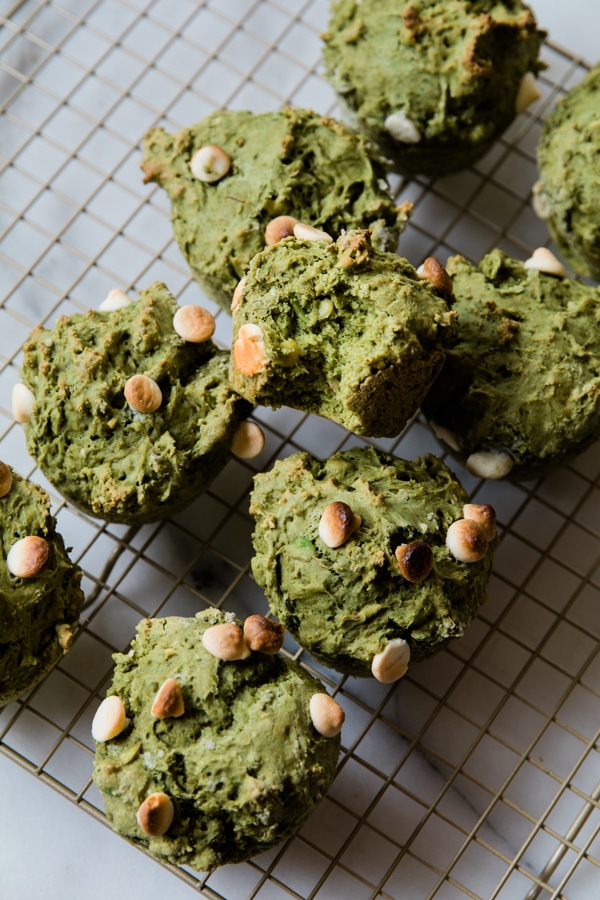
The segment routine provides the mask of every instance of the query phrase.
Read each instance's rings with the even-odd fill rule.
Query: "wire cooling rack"
[[[217,314],[217,339],[228,346],[230,319],[204,299],[173,241],[165,194],[141,183],[139,142],[146,129],[158,123],[174,131],[221,107],[272,110],[287,102],[335,114],[335,97],[321,74],[319,33],[327,26],[328,4],[319,0],[230,0],[222,2],[151,0],[0,0],[0,282],[0,457],[48,489],[64,540],[83,569],[88,604],[73,649],[30,696],[0,711],[0,751],[104,824],[101,798],[91,782],[93,751],[89,724],[110,680],[112,651],[126,649],[139,619],[149,615],[189,615],[209,604],[246,614],[266,611],[266,599],[250,577],[251,537],[248,497],[253,472],[300,448],[324,456],[358,441],[336,425],[288,410],[254,412],[266,432],[266,447],[257,461],[231,463],[206,495],[175,519],[131,530],[92,520],[65,503],[28,458],[21,428],[12,422],[9,393],[19,378],[22,342],[37,323],[51,324],[58,315],[95,307],[115,285],[131,292],[163,279],[181,302],[203,302]],[[347,712],[339,771],[331,792],[295,839],[248,863],[206,874],[170,869],[202,896],[214,898],[381,898],[401,900],[596,899],[600,880],[600,488],[600,452],[596,445],[571,465],[539,481],[522,484],[481,483],[450,461],[472,496],[496,506],[503,532],[487,603],[464,638],[392,686],[340,676],[317,665],[288,638],[284,649],[322,677]],[[431,252],[442,258],[459,251],[475,260],[496,245],[522,259],[549,237],[529,204],[540,123],[559,95],[583,77],[585,64],[548,44],[541,98],[474,169],[433,182],[392,180],[399,198],[414,201],[413,221],[401,240],[401,252],[417,265]],[[407,458],[440,448],[419,418],[399,440],[373,443]]]

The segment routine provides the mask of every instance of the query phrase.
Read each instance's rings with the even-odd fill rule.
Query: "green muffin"
[[[0,523],[2,548],[0,570],[0,709],[39,683],[70,648],[84,598],[80,586],[82,571],[70,561],[63,539],[56,529],[57,522],[50,512],[50,498],[42,488],[24,479],[0,462]]]
[[[396,205],[389,192],[382,165],[374,157],[368,142],[337,122],[308,110],[287,108],[280,111],[256,114],[248,111],[220,110],[172,136],[159,127],[151,130],[144,139],[142,166],[145,182],[155,182],[166,190],[172,203],[172,221],[176,241],[205,293],[228,311],[234,290],[245,272],[252,257],[265,246],[265,231],[272,219],[286,214],[338,236],[342,230],[360,227],[371,228],[376,246],[394,252],[411,204]],[[207,161],[197,163],[203,147],[208,151]]]
[[[217,632],[240,632],[242,624],[231,614],[209,609],[193,619],[174,617],[141,621],[130,654],[117,654],[112,688],[93,721],[96,744],[94,780],[101,793],[112,828],[161,860],[203,871],[243,860],[271,848],[298,830],[327,790],[335,774],[340,745],[341,710],[319,682],[297,664],[271,652],[245,651],[227,659],[214,657],[208,637]],[[327,737],[315,728],[319,707],[337,708],[338,720]]]
[[[470,471],[483,477],[531,477],[540,475],[579,452],[600,436],[600,289],[531,267],[537,263],[538,250],[525,265],[494,249],[476,267],[461,256],[452,257],[446,264],[454,286],[459,339],[447,352],[444,368],[422,406],[437,434],[466,461]]]
[[[265,592],[273,614],[317,660],[344,673],[361,676],[373,674],[379,681],[390,682],[403,675],[407,667],[432,655],[452,638],[460,637],[485,599],[495,540],[495,514],[489,505],[469,505],[467,495],[450,469],[430,454],[411,463],[366,447],[336,453],[322,463],[303,451],[276,462],[271,472],[255,475],[250,512],[255,517],[253,575]],[[469,546],[464,554],[464,539]]]
[[[531,8],[518,0],[485,2],[468,0],[337,0],[333,5],[323,50],[327,75],[337,93],[344,119],[374,142],[393,167],[403,174],[442,175],[466,167],[487,152],[520,111],[539,96],[534,77],[543,66],[537,58],[546,33],[538,29]]]
[[[251,408],[232,391],[227,378],[229,354],[216,347],[209,337],[199,342],[184,339],[174,327],[174,316],[181,309],[163,284],[158,282],[140,293],[138,301],[113,311],[92,311],[59,318],[52,330],[37,328],[25,344],[22,378],[31,400],[31,407],[23,417],[28,450],[50,482],[80,509],[108,521],[132,524],[155,520],[180,510],[206,489],[231,457],[230,446],[241,417]]]
[[[407,261],[393,254],[372,249],[369,231],[351,231],[330,244],[319,233],[311,239],[285,238],[254,257],[234,301],[232,359],[230,377],[234,389],[251,402],[274,407],[286,405],[333,420],[359,435],[392,437],[398,435],[419,406],[443,364],[442,340],[450,342],[455,328],[444,285],[445,272],[438,264],[441,288],[420,277]]]
[[[546,220],[551,235],[562,255],[577,273],[600,280],[600,139],[600,65],[596,65],[579,85],[570,90],[544,122],[537,151],[540,180],[534,188],[534,206],[539,215]]]

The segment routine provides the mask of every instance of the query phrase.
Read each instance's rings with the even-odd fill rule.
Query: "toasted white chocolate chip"
[[[523,263],[524,267],[528,269],[536,269],[546,274],[562,277],[566,277],[566,270],[562,264],[548,248],[544,247],[539,247],[533,251],[532,256]]]
[[[505,477],[511,470],[513,466],[513,461],[511,456],[505,452],[498,450],[488,450],[475,452],[469,455],[466,461],[466,465],[469,472],[477,477],[495,480]]]
[[[463,515],[465,519],[469,519],[474,521],[478,524],[487,540],[490,541],[495,537],[497,532],[496,513],[493,507],[488,504],[465,504],[463,507]]]
[[[298,224],[298,220],[291,216],[287,215],[282,215],[276,217],[269,222],[265,230],[265,241],[267,245],[272,245],[277,243],[284,238],[294,235],[294,227]]]
[[[346,503],[339,501],[334,501],[324,509],[319,524],[319,535],[322,541],[330,548],[336,548],[345,543],[362,522],[361,517],[353,513],[352,509]]]
[[[247,281],[247,277],[243,277],[239,282],[234,291],[231,304],[231,312],[235,311],[238,307],[240,303],[243,296],[244,289]]]
[[[70,648],[72,644],[74,636],[73,627],[66,623],[60,623],[55,626],[58,641],[60,645],[66,653]]]
[[[451,430],[430,420],[430,423],[429,423],[434,434],[439,440],[447,444],[452,449],[458,452],[461,449],[456,436]]]
[[[190,168],[193,175],[201,181],[207,183],[213,183],[218,181],[226,175],[231,166],[231,160],[227,153],[220,147],[213,145],[206,145],[196,150],[190,161]]]
[[[231,445],[231,452],[240,459],[251,459],[259,455],[263,450],[265,443],[265,438],[264,433],[258,424],[248,421],[244,421],[238,427],[233,437]]]
[[[254,614],[245,619],[243,633],[247,644],[252,651],[260,652],[270,655],[276,654],[282,648],[284,637],[284,629],[282,625],[258,614]]]
[[[215,329],[215,320],[213,315],[207,310],[201,306],[189,304],[179,308],[175,314],[173,320],[173,326],[175,331],[183,340],[194,343],[200,343],[205,341],[212,337]]]
[[[264,344],[264,336],[261,327],[255,324],[250,323],[240,326],[237,338],[232,348],[233,360],[239,372],[246,377],[256,375],[264,371],[269,360],[266,354]]]
[[[326,693],[320,692],[312,695],[309,706],[312,723],[318,733],[325,737],[334,737],[340,732],[345,718],[345,713],[339,703]]]
[[[484,558],[488,548],[488,542],[481,527],[471,519],[459,519],[451,524],[448,530],[446,538],[446,545],[452,554],[459,562],[472,563]]]
[[[402,111],[398,111],[389,115],[384,122],[384,126],[392,138],[398,142],[412,144],[420,142],[421,138],[421,134],[419,130],[412,120]]]
[[[204,647],[210,654],[218,659],[230,661],[247,659],[250,655],[251,651],[246,642],[241,628],[234,623],[222,623],[210,627],[204,632],[202,639]]]
[[[517,115],[521,113],[532,103],[539,99],[541,95],[535,76],[532,72],[527,72],[522,79],[515,100],[515,112]]]
[[[126,715],[124,703],[119,696],[112,695],[105,698],[98,708],[92,722],[92,736],[95,741],[100,742],[105,742],[119,735],[128,726],[130,721]]]
[[[396,638],[389,641],[384,650],[374,656],[371,667],[373,676],[381,683],[391,683],[401,678],[406,673],[410,659],[410,647],[404,639],[400,638]]]
[[[122,290],[117,288],[111,290],[103,301],[99,305],[99,310],[104,311],[113,311],[128,306],[132,302],[127,294]]]
[[[50,546],[44,538],[37,536],[27,536],[14,543],[7,554],[6,561],[8,569],[15,577],[28,578],[33,577],[40,573],[48,562],[50,554]]]
[[[175,678],[168,678],[163,682],[156,695],[151,708],[151,716],[161,719],[175,717],[180,717],[185,712],[184,702],[180,684]]]
[[[147,376],[143,375],[133,375],[126,383],[124,389],[125,397],[130,407],[135,411],[143,413],[155,412],[160,406],[162,402],[162,393],[157,383]]]
[[[416,540],[406,544],[401,544],[395,549],[395,554],[402,576],[408,581],[416,584],[422,582],[430,573],[433,567],[434,561],[433,551],[430,545],[423,541]]]
[[[22,383],[16,383],[12,390],[12,410],[15,421],[22,424],[29,422],[32,412],[35,400],[33,392],[27,386]]]
[[[544,220],[549,218],[550,214],[550,210],[544,188],[543,183],[539,180],[534,183],[532,190],[532,206],[536,214],[539,218]]]
[[[428,281],[442,296],[453,296],[453,283],[447,271],[435,257],[429,257],[417,268],[416,272],[420,279]]]
[[[169,796],[163,792],[155,792],[147,797],[140,806],[137,813],[137,821],[141,829],[147,834],[154,837],[160,836],[166,833],[171,825],[174,817],[174,806]]]
[[[299,222],[293,228],[293,235],[299,240],[305,240],[310,241],[332,243],[333,239],[328,233],[324,231],[303,223]]]
[[[12,486],[12,472],[10,467],[5,463],[0,460],[0,498],[6,496],[9,492]]]

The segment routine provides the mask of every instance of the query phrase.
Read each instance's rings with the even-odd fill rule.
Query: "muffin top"
[[[402,173],[442,174],[466,166],[485,151],[536,94],[533,77],[542,66],[537,58],[545,33],[539,30],[529,6],[517,0],[489,2],[465,0],[416,0],[400,3],[395,0],[338,0],[332,4],[331,21],[323,38],[327,75],[338,94],[349,122],[364,132]]]
[[[58,319],[53,329],[37,328],[25,344],[22,380],[33,395],[32,411],[25,425],[28,450],[49,480],[72,502],[93,515],[112,521],[133,523],[158,519],[183,507],[203,491],[230,458],[229,448],[241,414],[250,409],[230,388],[227,376],[229,353],[219,350],[209,337],[199,342],[184,339],[174,326],[174,317],[180,308],[163,283],[158,282],[141,293],[138,300],[114,311],[90,311]]]
[[[313,239],[285,238],[254,257],[234,303],[231,381],[235,389],[250,401],[273,406],[288,405],[332,419],[355,433],[371,436],[396,436],[415,412],[443,361],[442,339],[451,340],[455,325],[444,283],[445,274],[438,263],[439,280],[435,284],[418,274],[408,261],[394,254],[373,249],[369,231],[356,230],[345,233],[336,241],[318,233]]]
[[[336,670],[359,676],[372,675],[385,682],[401,677],[407,666],[428,657],[454,637],[460,637],[485,598],[495,541],[495,515],[487,506],[491,525],[480,532],[474,521],[464,524],[475,512],[466,508],[467,493],[444,463],[431,455],[409,462],[366,447],[339,452],[321,462],[303,451],[276,462],[272,471],[256,475],[250,510],[255,519],[253,574],[264,589],[272,611],[301,644],[317,659]],[[477,553],[467,562],[456,557],[451,535],[464,529],[473,533],[478,542]],[[395,668],[403,660],[404,669]]]
[[[461,256],[452,257],[447,264],[455,292],[459,340],[448,350],[443,370],[423,404],[424,412],[453,448],[469,456],[484,453],[504,457],[507,475],[527,477],[543,471],[589,445],[600,433],[600,289],[527,266],[496,249],[475,266]],[[477,467],[482,458],[476,455],[469,465],[476,474],[486,474]]]
[[[295,663],[275,653],[249,649],[242,637],[241,623],[232,614],[209,609],[191,618],[171,617],[141,621],[130,654],[115,654],[116,667],[110,694],[97,713],[93,728],[96,744],[94,779],[103,796],[107,815],[117,832],[146,847],[151,854],[165,861],[203,871],[243,860],[273,846],[297,830],[324,794],[334,777],[340,745],[341,710],[316,679]],[[241,650],[232,656],[224,653],[230,631],[239,633]],[[320,706],[336,712],[336,722],[319,710]]]
[[[259,114],[246,111],[220,110],[172,136],[159,127],[146,134],[142,164],[146,181],[156,182],[168,192],[172,205],[172,220],[175,237],[193,272],[208,295],[228,311],[235,286],[246,270],[253,255],[265,247],[265,231],[272,218],[287,214],[338,236],[342,230],[359,227],[372,228],[375,246],[394,251],[411,206],[409,202],[397,207],[389,192],[383,169],[368,142],[334,120],[305,109],[289,109]]]
[[[45,490],[21,477],[4,463],[0,463],[0,538],[2,545],[0,559],[0,708],[34,686],[69,649],[84,598],[80,586],[82,574],[78,566],[70,560],[62,538],[56,529],[56,521],[50,511],[50,498]]]
[[[578,273],[600,280],[600,179],[599,175],[600,143],[600,65],[596,65],[579,85],[570,90],[544,122],[537,151],[541,180],[538,190],[537,209],[547,221],[551,233],[565,259]]]

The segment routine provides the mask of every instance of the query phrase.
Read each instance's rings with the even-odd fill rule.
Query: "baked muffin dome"
[[[205,872],[269,849],[298,830],[326,792],[336,772],[343,711],[312,675],[295,663],[274,652],[270,639],[262,650],[251,650],[242,637],[242,625],[233,614],[209,609],[191,618],[171,617],[141,621],[130,654],[117,654],[112,686],[93,723],[96,746],[94,780],[103,796],[106,812],[116,832],[143,846],[156,858]],[[238,634],[237,653],[231,650]]]
[[[20,476],[4,463],[0,463],[0,531],[2,546],[0,569],[0,708],[17,698],[40,682],[70,648],[84,598],[80,585],[82,576],[80,568],[70,560],[55,519],[50,513],[50,499],[46,491]]]
[[[542,66],[537,57],[545,34],[538,29],[531,8],[520,0],[486,2],[466,0],[338,0],[332,4],[331,20],[324,36],[324,54],[327,76],[337,92],[344,120],[370,138],[393,167],[402,174],[442,175],[466,167],[487,152],[520,111],[539,96],[534,77]]]
[[[175,237],[195,276],[208,296],[229,312],[233,291],[253,256],[266,246],[265,231],[273,219],[286,215],[336,235],[345,230],[362,227],[372,229],[374,246],[394,252],[412,204],[396,205],[389,192],[382,165],[368,142],[335,120],[304,109],[288,109],[258,114],[247,111],[220,110],[172,136],[159,128],[152,129],[145,137],[142,164],[146,182],[155,182],[165,189],[172,203],[172,220]]]
[[[439,437],[465,461],[471,472],[482,477],[526,478],[541,475],[581,451],[600,436],[600,289],[566,278],[563,267],[550,252],[541,247],[524,264],[495,249],[474,266],[461,255],[448,260],[447,267],[453,282],[459,339],[448,350],[442,371],[425,400],[422,408]]]
[[[401,460],[368,447],[339,452],[322,462],[303,451],[276,462],[272,470],[255,476],[250,510],[255,519],[253,573],[266,595],[272,612],[304,648],[323,664],[350,675],[373,676],[384,683],[398,680],[411,665],[432,655],[452,638],[460,637],[484,601],[495,543],[495,514],[490,506],[469,504],[466,492],[445,464],[431,455],[412,461]]]
[[[534,207],[540,216],[545,219],[552,238],[563,257],[577,273],[600,281],[600,146],[600,65],[596,65],[578,86],[571,89],[544,123],[537,150],[540,180],[534,188]]]
[[[179,511],[206,489],[231,457],[230,448],[240,420],[251,408],[231,389],[227,376],[229,353],[216,347],[206,330],[201,341],[182,337],[174,316],[182,309],[159,281],[141,293],[137,301],[111,311],[90,311],[59,318],[53,329],[37,328],[25,344],[21,388],[30,399],[30,409],[20,418],[24,423],[28,450],[50,482],[81,510],[108,521],[132,524],[155,520]]]

